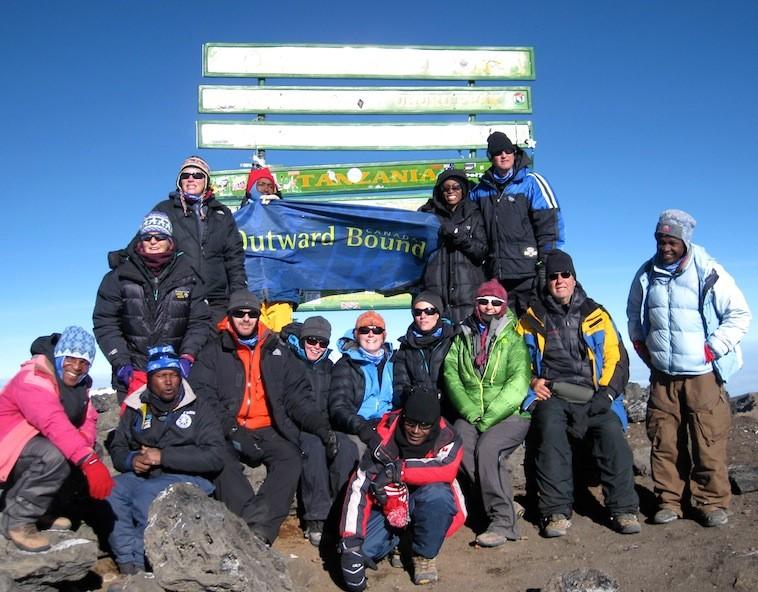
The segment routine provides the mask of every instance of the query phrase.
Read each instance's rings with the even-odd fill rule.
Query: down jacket
[[[481,377],[474,366],[473,339],[478,337],[477,319],[472,316],[461,325],[461,331],[454,339],[443,368],[445,394],[460,417],[475,426],[482,433],[518,411],[526,395],[531,377],[529,354],[522,338],[515,331],[516,317],[510,309],[506,309],[506,315],[497,324],[493,319],[491,326],[496,333],[491,342],[488,359]]]
[[[486,172],[470,194],[470,199],[479,203],[486,227],[489,252],[487,262],[487,277],[510,279],[532,277],[536,275],[535,266],[538,260],[544,260],[546,253],[555,248],[560,248],[564,242],[564,228],[562,214],[553,191],[546,179],[529,168],[530,158],[519,149],[516,153],[513,175],[501,186],[494,177],[492,167]]]
[[[331,375],[334,364],[329,358],[331,350],[326,348],[321,357],[314,362],[308,360],[304,351],[300,344],[300,334],[302,323],[296,322],[283,327],[281,334],[303,367],[311,387],[312,392],[318,408],[324,416],[328,417],[328,398],[331,382]]]
[[[742,365],[742,354],[739,344],[749,328],[751,315],[745,298],[732,277],[702,247],[693,244],[673,274],[655,265],[655,257],[649,260],[638,270],[632,283],[627,303],[628,329],[631,341],[643,341],[650,352],[651,362],[655,369],[670,375],[699,375],[715,371],[722,382],[726,382]],[[707,341],[717,360],[712,364],[705,360],[704,345]]]
[[[476,290],[485,280],[483,266],[487,251],[487,238],[483,219],[478,204],[467,199],[468,180],[457,171],[449,170],[440,174],[433,191],[433,197],[418,211],[435,213],[441,224],[455,225],[453,235],[442,234],[439,248],[433,252],[426,264],[422,279],[422,291],[426,290],[439,294],[445,307],[442,315],[457,324],[464,320],[473,310],[473,303]],[[446,203],[441,189],[442,183],[451,178],[459,181],[464,189],[463,199],[452,213]]]
[[[153,346],[170,344],[178,354],[190,354],[195,358],[206,341],[211,330],[210,317],[202,283],[186,257],[180,251],[157,278],[147,270],[140,256],[130,247],[121,263],[105,276],[99,288],[93,314],[94,334],[101,349],[113,367],[129,364],[140,370],[145,370],[148,349]]]

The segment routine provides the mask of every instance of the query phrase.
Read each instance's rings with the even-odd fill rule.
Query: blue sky
[[[673,207],[688,210],[698,221],[694,241],[703,245],[733,274],[755,311],[758,263],[755,251],[756,191],[752,173],[758,160],[756,82],[750,66],[758,52],[758,3],[732,0],[719,3],[646,0],[622,3],[593,0],[579,3],[550,0],[529,3],[385,2],[374,6],[339,0],[319,6],[311,2],[81,1],[64,2],[5,0],[0,27],[3,61],[3,90],[0,94],[2,160],[6,190],[0,264],[3,274],[0,307],[0,382],[10,377],[26,357],[32,338],[76,323],[91,328],[91,312],[98,284],[107,270],[106,253],[127,243],[147,210],[170,191],[182,158],[196,152],[194,132],[203,42],[331,43],[534,46],[537,76],[532,85],[538,170],[551,181],[564,211],[568,251],[574,256],[578,277],[592,297],[607,306],[625,335],[625,299],[634,270],[654,251],[653,232],[659,211]],[[745,342],[746,366],[729,387],[732,395],[758,389],[758,332],[755,322]],[[371,155],[269,152],[268,161],[290,165],[373,160]],[[235,168],[249,156],[244,152],[199,150],[215,169]],[[390,334],[400,336],[411,319],[407,311],[387,314]],[[337,334],[353,324],[354,313],[332,315]],[[92,374],[103,377],[109,369],[100,355]],[[640,363],[634,362],[632,378],[645,380]]]

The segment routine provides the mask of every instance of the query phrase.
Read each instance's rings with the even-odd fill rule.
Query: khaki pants
[[[731,492],[727,470],[727,443],[731,420],[730,408],[724,390],[713,373],[695,376],[674,376],[652,371],[646,424],[648,435],[652,443],[651,466],[655,492],[660,506],[668,507],[681,515],[685,492],[689,488],[691,506],[706,511],[717,508],[727,509],[731,499]]]

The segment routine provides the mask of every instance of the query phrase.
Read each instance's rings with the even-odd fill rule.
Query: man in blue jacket
[[[487,278],[497,278],[509,294],[509,304],[519,318],[526,310],[533,292],[533,284],[546,254],[554,248],[560,248],[564,242],[563,218],[555,195],[546,179],[529,168],[531,159],[502,132],[493,132],[488,138],[487,156],[493,164],[468,196],[478,202],[484,219],[488,239]]]

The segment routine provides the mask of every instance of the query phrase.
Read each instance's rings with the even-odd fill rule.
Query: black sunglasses
[[[170,237],[167,235],[163,234],[145,234],[140,237],[141,241],[146,242],[152,242],[154,238],[158,242],[167,241]]]
[[[569,279],[572,275],[572,273],[568,271],[565,271],[561,272],[557,272],[553,273],[548,276],[550,281],[556,281],[559,277],[565,279]]]
[[[365,335],[372,333],[375,335],[380,335],[384,333],[385,329],[381,327],[371,326],[373,327],[361,327],[357,329],[358,334]]]
[[[180,180],[186,180],[190,178],[190,177],[197,180],[203,179],[207,176],[204,173],[200,172],[195,172],[191,173],[187,172],[184,172],[180,174]]]
[[[494,307],[499,307],[503,305],[504,301],[500,299],[496,298],[481,297],[476,299],[477,304],[484,306],[491,305]]]
[[[419,428],[417,429],[424,431],[429,430],[434,426],[429,423],[418,422],[404,417],[404,424],[410,429],[414,429]]]
[[[314,337],[305,337],[305,341],[308,345],[315,346],[317,345],[322,348],[326,348],[329,344],[329,340],[321,339]]]
[[[231,316],[238,319],[241,319],[247,316],[251,319],[257,319],[260,315],[260,311],[248,310],[236,310],[231,312]]]
[[[431,316],[435,315],[439,313],[438,309],[435,307],[429,307],[425,308],[412,308],[412,315],[415,317],[420,317],[423,313],[427,316]]]

